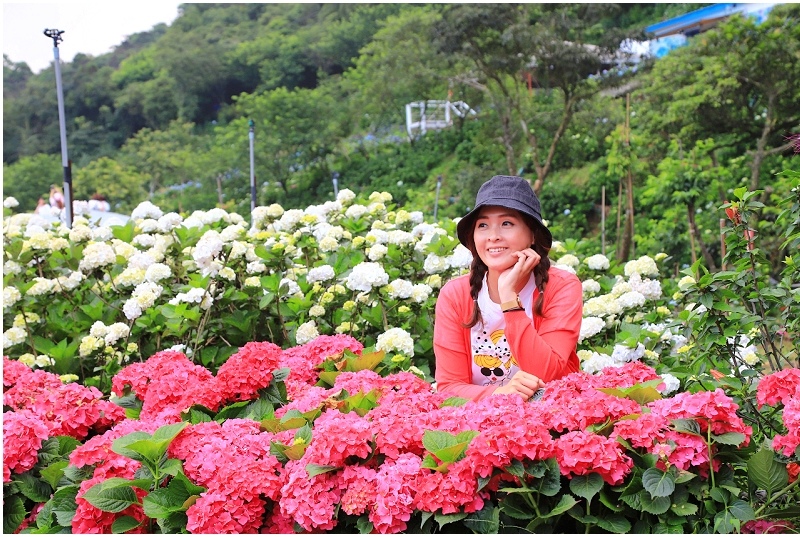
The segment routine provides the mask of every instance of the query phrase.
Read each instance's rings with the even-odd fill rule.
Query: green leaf
[[[127,444],[125,447],[126,451],[138,453],[142,458],[138,460],[145,460],[156,464],[166,452],[170,442],[170,440],[164,440],[158,441],[151,439],[143,439]]]
[[[591,473],[584,476],[576,476],[571,479],[569,483],[569,486],[572,493],[587,500],[591,500],[602,488],[604,483],[602,477],[596,473]]]
[[[690,419],[674,419],[672,421],[674,428],[677,432],[682,432],[699,436],[701,436],[700,429],[699,425],[696,420]]]
[[[441,403],[440,408],[449,407],[449,406],[456,407],[460,407],[465,405],[469,400],[459,397],[450,397]]]
[[[577,504],[577,500],[572,496],[568,494],[564,494],[554,508],[550,512],[546,514],[542,514],[542,518],[549,518],[554,516],[559,515],[567,511],[573,507]]]
[[[497,534],[499,531],[499,521],[500,509],[492,504],[490,501],[486,501],[482,509],[472,513],[462,521],[464,525],[475,533],[484,534]]]
[[[675,491],[675,480],[673,475],[669,472],[665,472],[657,468],[649,468],[642,474],[642,483],[645,489],[649,492],[652,497],[664,497],[669,496]]]
[[[551,497],[559,493],[561,489],[561,476],[558,464],[555,458],[551,458],[543,461],[546,467],[546,471],[543,477],[535,481],[532,487],[543,495]]]
[[[177,423],[165,425],[157,429],[152,436],[153,440],[158,441],[166,440],[171,441],[190,424],[183,422],[179,422]]]
[[[731,514],[737,519],[742,522],[747,522],[756,518],[755,512],[750,504],[740,499],[735,499],[728,508]]]
[[[374,525],[369,519],[367,515],[365,515],[358,518],[356,522],[356,526],[360,534],[371,534],[374,529]]]
[[[70,463],[66,460],[62,460],[53,463],[44,468],[40,472],[41,476],[53,489],[57,488],[58,483],[64,475],[64,470]]]
[[[659,515],[665,513],[671,507],[671,501],[669,497],[657,497],[653,498],[648,491],[643,490],[638,493],[638,498],[641,505],[641,510],[652,514]]]
[[[174,476],[183,472],[183,467],[181,461],[177,459],[170,458],[165,461],[160,467],[161,473],[164,474]]]
[[[52,490],[46,481],[41,480],[34,476],[29,472],[14,476],[13,481],[18,485],[20,493],[31,500],[36,503],[42,503],[49,500]]]
[[[68,436],[58,436],[54,437],[58,442],[58,451],[59,455],[67,457],[77,447],[82,443],[75,438]]]
[[[145,515],[151,518],[165,518],[174,512],[183,510],[183,504],[187,498],[168,487],[159,489],[151,492],[143,499],[142,503]]]
[[[67,527],[70,527],[77,508],[76,497],[79,490],[79,486],[75,485],[63,487],[55,492],[52,499],[53,505],[52,511],[59,525]]]
[[[510,494],[499,502],[499,507],[503,514],[510,517],[521,520],[529,520],[535,516],[534,512],[524,501],[521,496],[514,494]]]
[[[788,473],[785,465],[780,463],[775,460],[773,451],[763,446],[759,451],[753,454],[747,461],[747,471],[749,479],[759,488],[766,490],[769,495],[774,492],[783,488],[788,484]]]
[[[17,494],[9,498],[4,495],[3,514],[3,533],[7,535],[13,534],[21,524],[27,514],[23,501]]]
[[[463,513],[443,514],[436,513],[434,516],[434,520],[439,524],[440,528],[449,523],[459,521],[467,517],[468,515],[467,513]]]
[[[139,461],[143,461],[143,456],[137,451],[127,449],[127,446],[140,440],[151,438],[151,435],[142,431],[134,431],[115,440],[112,444],[112,451],[123,456]]]
[[[525,474],[525,468],[523,464],[518,460],[513,460],[510,464],[505,467],[505,470],[510,474],[514,476],[519,478],[523,478]]]
[[[718,443],[725,445],[738,446],[742,444],[746,439],[745,435],[741,433],[733,432],[729,432],[718,435],[711,435],[712,439]]]
[[[694,504],[685,501],[683,502],[671,504],[670,510],[677,515],[682,516],[688,516],[696,514],[698,510],[698,506]]]
[[[338,467],[329,465],[321,465],[310,463],[306,465],[306,471],[308,474],[309,478],[338,469]]]
[[[175,475],[170,481],[168,488],[175,493],[181,496],[184,500],[184,501],[193,495],[198,495],[206,491],[206,488],[193,484],[182,472]]]
[[[88,489],[83,495],[84,499],[94,506],[103,511],[115,513],[120,512],[132,505],[138,503],[138,499],[132,487],[116,487],[104,489],[103,486],[105,482],[101,482]]]
[[[115,520],[112,525],[112,533],[116,534],[125,533],[139,526],[142,523],[133,517],[125,515]]]

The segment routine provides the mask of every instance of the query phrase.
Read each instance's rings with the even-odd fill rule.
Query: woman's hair
[[[551,263],[549,257],[549,249],[541,245],[547,242],[545,235],[536,221],[527,214],[520,212],[520,215],[528,227],[534,232],[534,243],[531,248],[542,258],[533,270],[539,294],[533,305],[533,314],[537,316],[543,316],[542,310],[545,290],[549,277],[549,270]],[[464,328],[471,328],[481,321],[482,317],[478,303],[478,295],[488,268],[483,262],[477,252],[474,242],[474,228],[469,234],[466,240],[468,248],[472,254],[473,260],[471,265],[469,281],[470,285],[470,295],[473,300],[473,312],[468,322],[464,324]]]

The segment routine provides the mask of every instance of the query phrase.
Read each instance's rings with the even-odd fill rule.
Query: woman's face
[[[479,211],[473,231],[473,238],[477,254],[491,272],[502,272],[515,264],[518,258],[513,254],[531,246],[534,241],[534,235],[517,210],[496,206],[485,206]]]

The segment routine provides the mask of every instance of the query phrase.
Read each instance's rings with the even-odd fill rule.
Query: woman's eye
[[[502,225],[507,226],[513,225],[513,222],[509,221],[504,221]]]

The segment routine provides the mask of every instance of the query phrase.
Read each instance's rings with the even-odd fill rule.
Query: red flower
[[[741,225],[741,214],[739,210],[738,204],[735,202],[726,202],[727,203],[731,203],[731,206],[725,209],[725,212],[729,219],[736,225]]]

